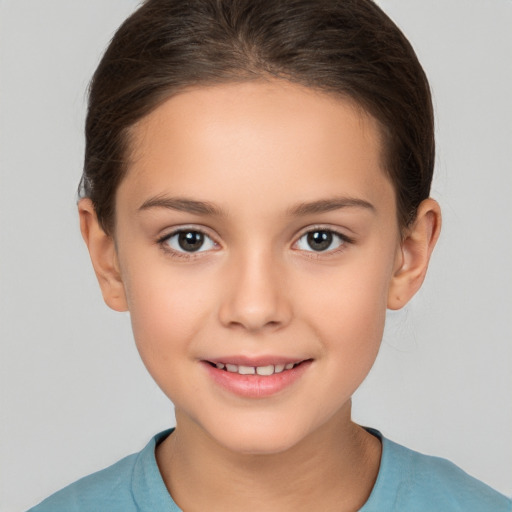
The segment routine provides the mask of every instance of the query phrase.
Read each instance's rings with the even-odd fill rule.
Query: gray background
[[[154,433],[173,423],[171,406],[146,373],[134,347],[127,314],[113,313],[103,303],[76,223],[75,192],[81,171],[85,87],[112,32],[137,3],[132,0],[0,0],[0,415],[0,511],[19,512],[64,485],[141,448]],[[437,173],[432,195],[440,201],[444,214],[444,229],[424,288],[405,310],[390,315],[384,343],[377,364],[355,398],[355,419],[414,449],[447,457],[470,473],[512,496],[512,271],[512,171],[512,1],[506,0],[384,0],[379,2],[410,38],[431,80],[437,116],[438,148]]]

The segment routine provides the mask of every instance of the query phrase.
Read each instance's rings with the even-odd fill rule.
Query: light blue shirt
[[[382,458],[377,480],[370,496],[359,512],[512,512],[512,501],[464,472],[449,461],[415,452],[386,439],[377,430],[367,429],[382,441]],[[28,512],[182,512],[172,499],[163,481],[156,462],[155,447],[173,430],[167,430],[155,436],[141,452],[128,456],[110,467],[81,479],[58,492]]]

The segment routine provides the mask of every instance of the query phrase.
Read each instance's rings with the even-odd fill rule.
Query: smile
[[[230,362],[219,360],[214,361],[208,360],[202,360],[203,367],[214,383],[227,392],[245,398],[257,399],[266,398],[284,391],[302,378],[311,366],[314,360],[310,359],[292,361],[282,358],[278,361],[274,360],[272,364],[267,358],[259,361],[233,357]]]
[[[241,375],[252,375],[269,376],[280,373],[286,370],[290,370],[303,362],[301,361],[294,363],[280,364],[260,366],[253,366],[239,365],[227,363],[210,363],[220,370],[224,370],[231,373],[237,373]]]

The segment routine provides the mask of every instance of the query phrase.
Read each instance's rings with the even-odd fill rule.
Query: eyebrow
[[[162,208],[169,209],[200,215],[222,216],[222,212],[220,209],[210,202],[194,200],[186,198],[161,196],[157,196],[149,199],[144,202],[139,209],[139,211],[147,210],[153,208]]]
[[[212,203],[206,201],[202,201],[179,197],[156,196],[147,200],[140,206],[139,211],[142,211],[154,208],[159,208],[170,209],[199,215],[222,216],[224,212]],[[287,214],[294,216],[304,216],[313,214],[324,213],[345,208],[361,208],[375,212],[374,206],[367,201],[361,199],[345,197],[339,197],[328,199],[301,203],[287,210]]]
[[[361,208],[375,212],[375,207],[370,203],[362,199],[346,197],[334,198],[302,203],[288,210],[288,213],[295,216],[303,216],[313,214],[324,213],[345,208]]]

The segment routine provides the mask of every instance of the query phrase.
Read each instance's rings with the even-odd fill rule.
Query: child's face
[[[188,422],[224,446],[240,452],[271,453],[288,448],[332,422],[349,419],[349,400],[370,369],[376,357],[383,332],[390,283],[401,260],[400,239],[393,188],[383,169],[377,123],[347,102],[294,85],[273,81],[222,85],[189,90],[170,99],[135,127],[132,164],[118,191],[116,201],[116,240],[120,271],[138,349],[151,375],[174,403],[179,425]],[[297,367],[268,376],[242,375],[213,367],[212,362],[260,368],[259,373],[280,371],[285,363],[300,363]]]

